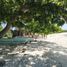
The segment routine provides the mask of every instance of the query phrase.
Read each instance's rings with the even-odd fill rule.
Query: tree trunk
[[[8,22],[6,26],[0,33],[0,38],[1,38],[7,33],[11,26],[10,22],[9,24]]]

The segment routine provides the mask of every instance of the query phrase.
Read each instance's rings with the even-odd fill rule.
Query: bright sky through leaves
[[[67,30],[67,24],[64,24],[62,27],[63,30]]]

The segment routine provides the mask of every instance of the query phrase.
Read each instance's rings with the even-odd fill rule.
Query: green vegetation
[[[34,33],[32,34],[37,33],[41,33],[48,34],[54,32],[60,32],[62,31],[60,27],[61,26],[67,21],[67,0],[0,0],[0,22],[2,22],[7,23],[6,27],[2,30],[0,30],[0,38],[1,38],[9,31],[7,30],[12,30],[9,28],[14,27],[16,27],[17,28],[19,32],[18,31],[19,35],[26,33],[24,34],[29,34]]]
[[[63,30],[62,32],[67,32],[67,30]]]

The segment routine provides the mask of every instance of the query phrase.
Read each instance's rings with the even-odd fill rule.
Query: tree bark
[[[1,38],[7,33],[11,26],[12,25],[8,22],[6,26],[0,33],[0,38]]]

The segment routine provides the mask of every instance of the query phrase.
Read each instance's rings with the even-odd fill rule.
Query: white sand
[[[37,39],[38,41],[44,41],[44,42],[33,42],[31,44],[28,44],[29,45],[23,46],[23,45],[20,45],[20,46],[19,45],[13,50],[13,52],[7,54],[16,54],[17,53],[17,55],[14,56],[14,59],[13,56],[11,56],[12,58],[10,59],[10,57],[7,57],[8,59],[5,60],[8,60],[9,59],[11,60],[9,62],[7,62],[7,64],[4,67],[67,67],[67,33],[56,33],[56,34],[51,34],[47,36],[47,38],[45,39],[44,38],[39,38]],[[22,49],[25,47],[26,48],[26,51],[23,54]]]
[[[67,33],[54,33],[56,34],[52,34],[48,35],[46,39],[42,38],[39,38],[36,40],[41,41],[46,41],[53,42],[57,44],[59,46],[67,47]]]

